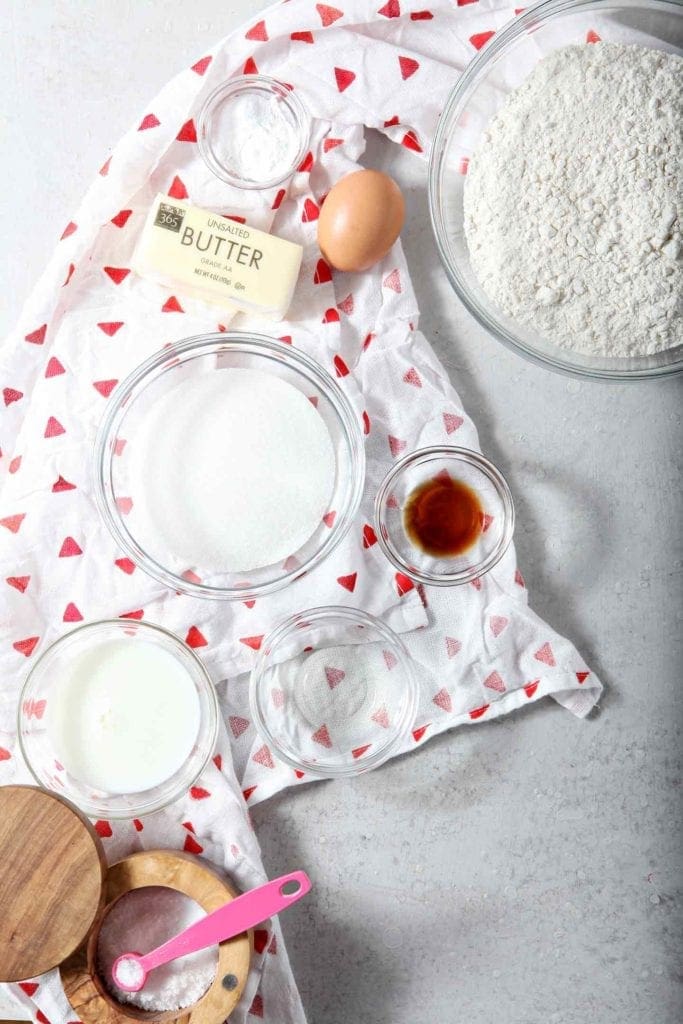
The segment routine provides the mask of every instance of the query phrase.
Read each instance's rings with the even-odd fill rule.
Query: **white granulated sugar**
[[[473,270],[490,299],[506,313],[562,347],[587,354],[621,357],[651,354],[683,344],[682,200],[680,178],[683,155],[683,58],[646,47],[602,43],[568,46],[544,58],[491,121],[469,165],[464,192],[465,229]]]
[[[222,162],[236,177],[256,181],[266,181],[288,172],[297,154],[299,143],[297,131],[290,112],[277,97],[257,92],[247,92],[233,97],[225,104],[213,145]]]
[[[195,569],[201,574],[249,571],[281,561],[294,554],[315,532],[328,510],[335,479],[336,461],[330,434],[320,414],[305,394],[272,373],[251,369],[225,368],[194,376],[176,385],[154,403],[126,447],[133,507],[126,523],[138,542],[163,564]]]
[[[215,976],[218,957],[218,947],[214,946],[183,957],[149,972],[143,990],[131,993],[118,988],[112,978],[112,967],[118,957],[130,952],[144,954],[158,947],[205,915],[205,911],[194,900],[181,893],[166,887],[154,886],[130,891],[117,901],[104,919],[98,939],[97,956],[99,974],[107,988],[119,1002],[132,1004],[147,1011],[175,1010],[190,1006],[200,999],[212,983]]]

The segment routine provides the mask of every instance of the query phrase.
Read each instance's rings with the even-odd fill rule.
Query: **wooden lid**
[[[0,786],[0,950],[0,981],[17,981],[37,976],[55,967],[76,950],[88,935],[102,901],[106,864],[100,842],[92,826],[73,805],[51,793],[31,786]]]

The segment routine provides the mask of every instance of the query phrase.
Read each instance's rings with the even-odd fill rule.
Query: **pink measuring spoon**
[[[127,992],[137,992],[143,988],[150,971],[178,958],[234,937],[288,908],[308,893],[312,884],[304,871],[296,871],[271,881],[238,897],[191,925],[181,933],[145,955],[129,952],[123,954],[117,958],[112,967],[112,977],[118,987]],[[292,891],[285,892],[285,887]]]

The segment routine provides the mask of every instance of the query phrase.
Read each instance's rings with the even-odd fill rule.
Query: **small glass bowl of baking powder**
[[[402,750],[415,720],[420,695],[415,667],[402,640],[382,621],[356,608],[328,606],[303,611],[281,622],[262,642],[250,678],[250,704],[252,720],[265,745],[252,757],[259,763],[272,765],[275,757],[307,776],[323,778],[353,777],[375,768]]]
[[[244,75],[222,83],[208,97],[200,113],[198,123],[198,143],[201,154],[210,170],[219,178],[229,184],[244,189],[264,189],[280,184],[298,168],[304,159],[309,144],[311,122],[310,115],[297,95],[288,85],[266,75]]]

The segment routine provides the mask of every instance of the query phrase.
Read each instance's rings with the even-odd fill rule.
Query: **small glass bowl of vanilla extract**
[[[512,496],[506,480],[495,466],[478,452],[453,446],[439,446],[420,449],[405,456],[394,465],[381,484],[375,502],[375,527],[379,543],[388,559],[402,572],[415,581],[431,585],[450,586],[472,582],[491,570],[503,557],[512,540],[515,516]]]

